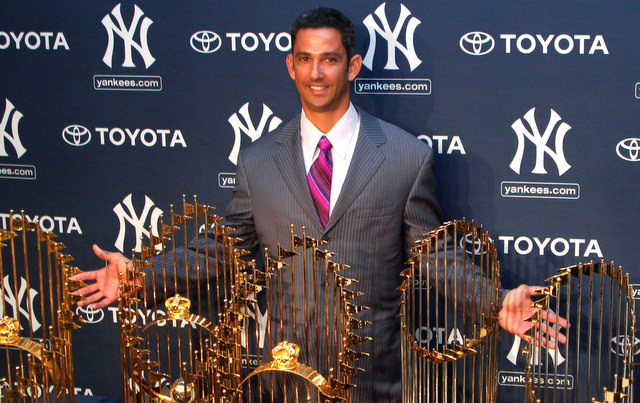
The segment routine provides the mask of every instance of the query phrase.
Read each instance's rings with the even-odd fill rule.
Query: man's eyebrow
[[[332,51],[327,51],[329,52],[325,52],[319,53],[319,55],[324,57],[329,56],[338,57],[342,57],[342,55],[340,52]],[[299,56],[311,56],[312,54],[311,52],[299,51],[294,53],[294,56],[298,57]]]

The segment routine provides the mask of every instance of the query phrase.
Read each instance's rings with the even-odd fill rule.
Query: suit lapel
[[[357,142],[349,169],[339,197],[329,219],[325,232],[329,231],[345,213],[358,195],[359,195],[385,159],[384,153],[378,147],[386,142],[386,137],[378,121],[366,112],[359,109],[360,119],[360,129]],[[277,149],[274,155],[275,163],[287,185],[291,194],[309,218],[308,223],[321,228],[321,223],[309,191],[302,154],[300,135],[300,121],[298,116],[290,121],[280,132],[276,139]]]
[[[301,145],[300,132],[300,117],[298,116],[290,121],[280,132],[276,139],[277,149],[274,155],[275,163],[279,171],[286,183],[291,194],[304,211],[309,217],[308,223],[321,228],[321,223],[309,190],[308,182],[306,177]]]
[[[325,232],[331,229],[345,213],[352,204],[355,199],[362,191],[385,159],[384,153],[378,147],[386,142],[386,137],[378,121],[367,113],[359,109],[360,119],[360,129],[354,153],[339,197],[329,219]]]

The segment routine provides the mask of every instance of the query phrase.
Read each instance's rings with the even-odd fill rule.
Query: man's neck
[[[335,125],[346,113],[349,108],[350,103],[347,103],[347,105],[339,110],[330,112],[308,110],[303,107],[305,115],[310,122],[319,130],[325,134],[329,132]]]

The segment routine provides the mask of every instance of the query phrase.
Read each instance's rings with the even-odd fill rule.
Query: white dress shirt
[[[330,205],[330,214],[333,209],[340,193],[343,184],[351,161],[357,140],[360,125],[360,121],[358,113],[354,106],[350,103],[349,109],[340,119],[328,133],[321,132],[305,115],[303,110],[301,114],[301,137],[302,149],[307,175],[319,152],[318,143],[322,136],[326,136],[332,145],[331,153],[333,164]]]

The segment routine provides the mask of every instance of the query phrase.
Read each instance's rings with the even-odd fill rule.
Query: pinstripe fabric
[[[374,338],[359,347],[371,356],[354,363],[366,370],[352,379],[358,386],[352,393],[353,402],[399,402],[401,397],[399,322],[395,316],[398,311],[399,294],[396,290],[401,281],[399,274],[407,257],[407,247],[424,234],[441,223],[440,211],[435,196],[435,181],[432,173],[433,155],[430,148],[403,130],[359,110],[361,124],[355,151],[340,195],[325,227],[321,223],[308,187],[301,147],[299,118],[294,118],[278,132],[264,136],[242,151],[238,161],[237,186],[226,214],[228,220],[237,230],[237,234],[245,240],[244,246],[258,251],[263,249],[274,250],[278,244],[289,245],[291,223],[299,233],[304,225],[309,236],[327,241],[326,248],[337,253],[334,260],[351,266],[342,275],[356,279],[360,282],[353,288],[366,294],[353,300],[354,304],[368,305],[370,309],[359,314],[358,318],[372,321],[373,325],[361,332]],[[303,304],[297,301],[294,305],[288,295],[284,306],[297,306],[296,319],[302,326],[305,314],[299,311]],[[284,281],[285,289],[293,286]]]
[[[330,150],[332,146],[329,140],[324,135],[319,141],[318,146],[321,150],[312,165],[307,176],[310,190],[323,227],[325,227],[329,218],[333,163]]]
[[[258,255],[264,250],[276,250],[279,243],[286,247],[290,241],[290,224],[299,233],[304,226],[307,235],[328,242],[323,246],[337,255],[331,260],[351,266],[340,274],[355,279],[359,282],[350,288],[365,293],[351,301],[355,304],[371,307],[356,316],[374,323],[358,332],[374,339],[356,348],[371,355],[353,363],[366,371],[354,376],[353,381],[357,386],[352,392],[352,402],[401,402],[400,322],[395,316],[398,312],[400,273],[408,256],[408,249],[427,232],[441,224],[441,214],[435,195],[435,180],[432,172],[433,152],[428,146],[403,130],[359,110],[360,129],[356,146],[342,190],[325,228],[321,223],[309,190],[302,153],[299,117],[293,119],[276,133],[264,136],[242,151],[238,160],[237,183],[233,198],[225,212],[226,224],[236,228],[235,235],[243,240],[238,246],[251,250]],[[305,321],[324,323],[323,301],[318,301],[318,318],[313,311],[305,312],[299,293],[294,304],[292,296],[291,272],[287,272],[289,265],[282,270],[284,292],[283,305],[296,309],[296,321],[301,329]],[[192,244],[188,254],[182,249],[175,253],[178,268],[176,272],[182,285],[185,276],[184,266],[195,267],[202,257],[195,254],[196,246]],[[308,351],[301,351],[301,362],[308,362],[308,358],[327,348],[326,336],[324,344],[312,345]],[[216,234],[208,233],[212,240],[207,244],[203,237],[199,237],[199,251],[204,251],[208,245],[210,256],[215,256]],[[454,282],[462,279],[437,273],[438,281],[452,288]],[[271,345],[283,339],[293,340],[291,332],[282,335],[274,330]],[[458,296],[459,303],[474,302],[474,295]],[[162,265],[154,265],[155,275],[162,275]],[[321,273],[317,284],[323,289],[325,283]],[[469,270],[467,276],[481,276],[477,271]],[[294,320],[291,314],[285,310],[286,321]],[[194,274],[188,273],[189,281],[195,281]],[[319,372],[327,374],[327,368],[320,367]],[[280,313],[270,312],[277,321]],[[304,340],[297,338],[298,345],[305,345]],[[295,289],[303,289],[296,279]],[[168,290],[169,295],[184,290]],[[294,265],[301,267],[299,259]]]

